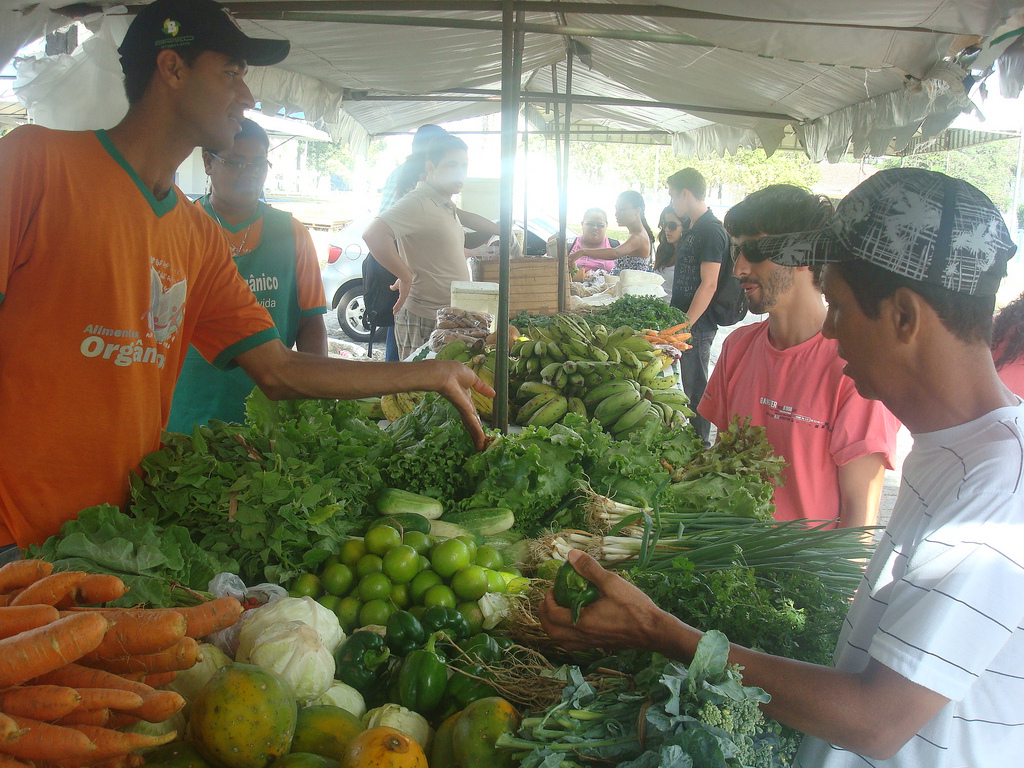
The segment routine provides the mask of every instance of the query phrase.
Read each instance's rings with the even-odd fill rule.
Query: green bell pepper
[[[412,613],[402,610],[398,610],[387,619],[385,640],[392,653],[403,657],[422,646],[427,638],[427,633],[420,621]]]
[[[443,632],[454,642],[459,642],[468,638],[471,633],[469,626],[465,618],[457,609],[445,606],[436,605],[428,608],[424,611],[421,620],[422,625],[428,633]]]
[[[598,587],[577,572],[567,559],[560,567],[555,576],[553,587],[553,595],[557,604],[570,609],[572,621],[576,623],[583,608],[593,603],[601,596]]]
[[[335,678],[363,693],[369,690],[376,684],[387,665],[385,663],[391,654],[383,637],[371,631],[356,631],[339,647],[335,654],[336,670]]]
[[[481,632],[475,635],[469,639],[458,644],[459,648],[469,657],[469,664],[492,664],[501,658],[503,651],[496,640],[486,633]]]
[[[447,666],[444,659],[435,651],[434,646],[441,633],[433,633],[424,647],[409,654],[403,662],[398,680],[399,703],[404,707],[428,717],[434,712],[444,699],[447,683]]]
[[[494,688],[486,681],[487,677],[486,671],[479,665],[472,664],[464,667],[460,671],[456,670],[448,681],[446,695],[460,709],[477,700],[498,695]]]

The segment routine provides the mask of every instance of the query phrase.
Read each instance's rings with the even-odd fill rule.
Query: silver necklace
[[[236,246],[229,241],[229,247],[231,251],[232,258],[239,256],[247,241],[250,230],[254,221],[247,226],[240,245]],[[219,214],[216,210],[211,199],[210,204],[210,208],[213,213],[215,218],[221,227],[227,231],[229,231],[226,224]],[[256,208],[254,207],[253,211],[250,215],[250,217],[255,214]]]

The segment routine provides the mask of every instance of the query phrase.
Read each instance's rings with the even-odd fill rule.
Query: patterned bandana
[[[1001,278],[1006,275],[1006,262],[1017,251],[1000,212],[982,192],[966,182],[923,169],[903,168],[880,171],[859,185],[839,204],[830,226],[816,231],[765,236],[742,247],[755,260],[767,259],[786,266],[811,266],[849,260],[863,260],[907,278],[972,295],[995,295]]]

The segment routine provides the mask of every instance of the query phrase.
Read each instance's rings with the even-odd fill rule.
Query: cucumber
[[[414,513],[398,513],[380,517],[374,520],[367,526],[367,530],[383,525],[389,525],[397,529],[401,532],[412,531],[417,531],[425,534],[429,534],[431,529],[431,521],[422,515]]]
[[[393,515],[403,513],[416,513],[430,520],[440,518],[444,510],[441,503],[434,498],[394,488],[385,488],[378,494],[375,504],[378,515]]]
[[[514,515],[510,510],[502,508],[481,508],[449,513],[444,517],[444,521],[460,526],[482,536],[488,536],[502,533],[510,529],[515,523]]]
[[[455,538],[461,536],[467,536],[475,540],[476,538],[474,532],[455,524],[446,521],[434,519],[430,521],[430,535],[440,539]]]

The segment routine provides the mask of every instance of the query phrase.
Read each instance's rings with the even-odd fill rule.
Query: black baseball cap
[[[228,10],[212,0],[157,0],[142,9],[132,22],[119,49],[122,67],[124,71],[141,66],[151,66],[162,50],[209,50],[243,60],[249,65],[268,66],[282,61],[289,54],[290,44],[288,40],[251,38],[244,34]]]
[[[812,231],[766,236],[743,244],[743,252],[758,261],[766,259],[786,266],[812,266],[859,259],[915,281],[934,284],[951,291],[973,295],[995,296],[1008,261],[1017,250],[1000,212],[986,195],[966,181],[923,169],[897,168],[879,171],[852,190],[839,204],[831,225]]]

